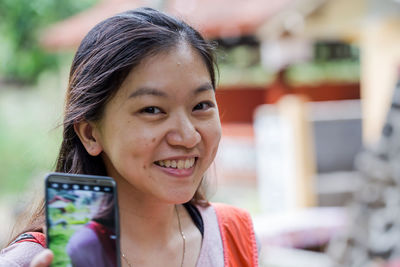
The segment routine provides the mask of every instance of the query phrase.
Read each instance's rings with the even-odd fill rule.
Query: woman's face
[[[180,44],[179,46],[168,51],[154,56],[145,60],[129,74],[119,90],[106,106],[103,117],[97,125],[99,143],[102,148],[102,154],[109,175],[119,181],[123,179],[130,183],[137,197],[156,199],[170,203],[180,203],[188,201],[192,198],[201,181],[204,174],[212,162],[216,154],[221,135],[221,129],[216,100],[209,73],[200,55],[187,44]]]

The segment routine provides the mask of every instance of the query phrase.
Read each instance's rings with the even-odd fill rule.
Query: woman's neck
[[[183,258],[186,266],[195,266],[201,247],[201,234],[192,221],[191,217],[182,205],[178,205],[163,203],[159,200],[155,199],[140,197],[140,193],[136,192],[126,181],[118,184],[120,220],[121,250],[121,255],[124,254],[123,263],[128,263],[122,266],[181,266]]]
[[[119,196],[119,206],[121,234],[121,244],[123,249],[124,244],[137,243],[142,247],[147,245],[152,246],[158,244],[161,246],[167,243],[179,233],[178,224],[178,220],[174,204],[162,203],[156,199],[141,197],[130,185],[119,186],[118,192]]]

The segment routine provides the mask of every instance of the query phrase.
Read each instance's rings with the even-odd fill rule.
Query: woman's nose
[[[175,146],[181,146],[187,148],[192,148],[196,146],[200,142],[201,138],[200,134],[193,123],[187,115],[180,115],[175,117],[173,123],[171,120],[171,128],[167,135],[167,141],[170,145]]]

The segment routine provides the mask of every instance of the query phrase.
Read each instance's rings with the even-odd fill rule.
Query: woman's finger
[[[51,263],[53,259],[53,253],[51,250],[47,249],[35,256],[30,265],[30,267],[48,267]]]

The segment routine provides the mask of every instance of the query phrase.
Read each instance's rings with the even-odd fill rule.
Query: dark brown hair
[[[114,96],[129,73],[145,59],[149,57],[173,48],[184,42],[190,45],[202,58],[209,72],[212,84],[215,89],[215,63],[213,46],[209,43],[194,29],[182,21],[150,8],[140,8],[119,14],[105,20],[94,27],[83,39],[72,62],[68,87],[66,97],[63,127],[63,138],[56,165],[55,171],[60,172],[80,174],[107,175],[104,163],[101,156],[90,156],[85,149],[74,130],[74,124],[82,120],[93,121],[99,120],[108,101]],[[29,227],[23,231],[41,231],[45,223],[44,214],[44,200],[29,221]],[[201,187],[196,192],[191,202],[200,205],[209,205]]]

